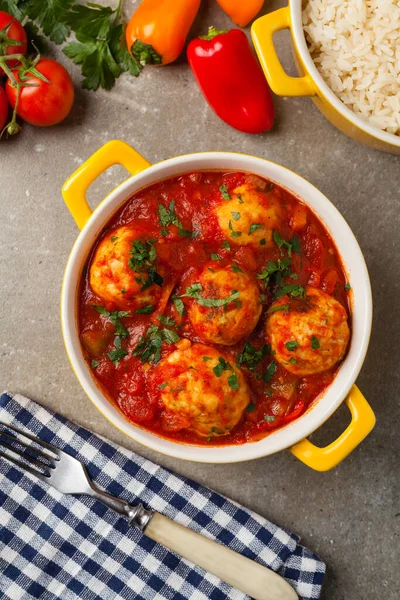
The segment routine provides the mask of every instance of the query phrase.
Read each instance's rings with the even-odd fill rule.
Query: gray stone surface
[[[172,469],[196,479],[246,505],[278,523],[297,532],[328,564],[324,600],[397,600],[399,596],[399,444],[399,355],[400,323],[398,313],[400,291],[399,244],[399,158],[363,147],[335,130],[308,99],[276,99],[277,118],[274,132],[258,136],[244,135],[228,127],[213,114],[201,96],[184,59],[167,68],[147,69],[137,81],[125,75],[111,92],[87,93],[79,89],[79,72],[68,63],[76,83],[76,101],[72,114],[63,125],[45,130],[26,126],[17,138],[0,142],[0,191],[1,213],[0,256],[1,307],[0,318],[0,386],[29,396],[85,426]],[[369,353],[358,382],[377,414],[377,427],[364,443],[336,469],[324,474],[311,471],[287,452],[248,463],[224,466],[194,464],[173,460],[142,448],[113,428],[90,403],[72,372],[64,350],[59,319],[59,296],[64,266],[78,231],[61,198],[62,182],[102,144],[115,137],[127,141],[151,161],[193,151],[212,150],[239,151],[268,158],[296,171],[321,189],[343,213],[359,240],[370,270],[374,299],[374,326]],[[204,2],[193,32],[204,31],[207,25],[230,26],[229,21],[213,2]],[[96,181],[89,194],[94,205],[124,177],[123,169],[114,169]],[[319,443],[327,444],[347,425],[348,413],[343,407],[314,437]],[[286,65],[291,63],[288,36],[282,35],[277,41]],[[280,7],[285,2],[273,1],[268,8]]]

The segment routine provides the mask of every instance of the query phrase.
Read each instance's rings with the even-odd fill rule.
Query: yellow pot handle
[[[269,84],[274,93],[280,96],[311,96],[316,95],[317,91],[315,86],[310,76],[306,75],[302,77],[291,77],[284,70],[277,55],[273,41],[273,34],[281,30],[291,28],[291,24],[290,7],[285,7],[268,14],[256,20],[253,24],[251,30],[251,35],[257,54],[266,77]]]
[[[89,187],[97,177],[110,167],[117,164],[123,166],[132,176],[149,167],[150,163],[135,150],[130,146],[124,142],[117,140],[112,140],[104,145],[98,150],[69,177],[62,189],[62,193],[64,200],[76,223],[81,230],[92,215],[92,211],[87,201],[86,194]]]
[[[364,439],[372,430],[376,421],[375,415],[367,401],[357,386],[353,385],[345,401],[351,413],[352,419],[350,424],[344,432],[331,444],[323,448],[318,447],[311,443],[308,439],[304,439],[291,448],[291,452],[300,460],[313,469],[319,471],[328,471],[337,465],[347,457]]]

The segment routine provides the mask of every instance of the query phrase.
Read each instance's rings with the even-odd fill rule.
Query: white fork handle
[[[159,513],[155,513],[145,529],[145,535],[173,551],[207,571],[215,575],[235,588],[247,594],[255,600],[297,600],[298,596],[291,586],[278,574],[224,546],[201,535],[188,528],[182,526]]]

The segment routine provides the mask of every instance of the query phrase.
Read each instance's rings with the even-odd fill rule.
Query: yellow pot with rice
[[[252,26],[252,39],[269,85],[276,94],[282,96],[310,96],[318,108],[333,125],[346,134],[362,143],[387,152],[400,154],[400,7],[397,0],[389,0],[384,3],[378,0],[329,0],[289,0],[289,5],[257,19]],[[274,32],[290,28],[296,63],[300,77],[291,77],[285,72],[276,53],[273,41]]]

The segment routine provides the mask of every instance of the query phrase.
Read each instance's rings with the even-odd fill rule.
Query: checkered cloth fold
[[[164,600],[245,600],[247,596],[151,540],[101,503],[89,497],[63,495],[0,457],[0,597],[4,600],[150,600],[155,599]],[[136,454],[99,437],[24,397],[5,393],[0,398],[0,420],[23,429],[75,456],[85,464],[92,479],[105,490],[134,504],[139,502],[210,538],[215,539],[246,556],[272,568],[286,578],[303,600],[320,598],[325,566],[317,556],[299,544],[299,537],[285,530],[217,493],[155,464]]]

